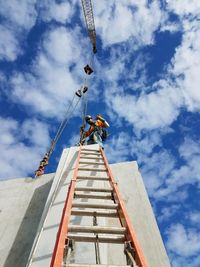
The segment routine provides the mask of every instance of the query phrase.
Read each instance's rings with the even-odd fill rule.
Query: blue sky
[[[110,162],[137,160],[141,172],[144,179],[169,256],[172,266],[177,267],[185,266],[196,267],[200,266],[200,217],[199,208],[200,138],[199,134],[200,86],[200,2],[196,0],[164,0],[160,1],[146,0],[93,0],[97,38],[97,54],[95,58],[95,73],[90,79],[88,112],[94,115],[100,112],[110,123],[110,136],[105,145],[105,150]],[[85,78],[83,68],[89,61],[91,49],[79,0],[58,1],[54,0],[0,0],[0,121],[1,129],[0,148],[1,152],[0,163],[0,179],[32,176],[40,160],[53,138],[74,93],[82,85]],[[78,141],[79,127],[81,123],[81,110],[79,105],[57,145],[46,172],[55,172],[63,147],[74,145]]]

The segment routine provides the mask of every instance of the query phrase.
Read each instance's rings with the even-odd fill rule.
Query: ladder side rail
[[[80,158],[81,150],[82,147],[80,146],[76,162],[73,178],[68,189],[68,191],[61,219],[55,245],[53,253],[51,262],[50,267],[58,267],[62,266],[63,259],[64,255],[64,251],[65,241],[67,235],[71,212],[72,207],[72,203],[74,195],[76,183],[76,180],[78,172],[79,162]]]
[[[107,173],[111,183],[111,185],[113,188],[114,195],[116,196],[116,200],[118,205],[120,220],[122,224],[122,226],[127,228],[127,233],[125,234],[127,238],[127,240],[131,241],[133,245],[135,250],[134,253],[134,257],[136,262],[139,266],[140,267],[148,267],[148,265],[138,240],[135,231],[128,215],[128,213],[123,200],[120,193],[116,182],[110,168],[104,152],[102,148],[100,147],[101,154],[103,158],[107,171]]]

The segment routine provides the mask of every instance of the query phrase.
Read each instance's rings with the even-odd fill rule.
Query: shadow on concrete
[[[22,222],[20,226],[15,239],[8,256],[3,267],[25,267],[35,238],[40,221],[49,192],[51,187],[52,180],[47,183],[36,189],[31,200],[24,217]],[[12,213],[10,218],[12,221]]]
[[[60,183],[60,188],[58,192],[57,191],[57,195],[61,189],[62,186],[66,186],[70,184],[71,182],[71,178],[66,184],[66,178],[69,172],[74,169],[74,165],[76,162],[78,155],[78,151],[76,151],[70,161],[68,162],[67,167],[62,176]]]

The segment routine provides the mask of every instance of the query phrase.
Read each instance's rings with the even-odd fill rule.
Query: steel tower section
[[[93,49],[93,53],[95,53],[97,52],[96,47],[96,34],[94,21],[93,10],[91,0],[82,0],[82,4],[85,18],[87,29],[90,40],[92,44]]]

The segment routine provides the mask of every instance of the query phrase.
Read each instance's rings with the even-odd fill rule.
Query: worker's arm
[[[94,127],[92,126],[91,126],[88,131],[85,132],[85,137],[91,136],[89,135],[94,131]]]

